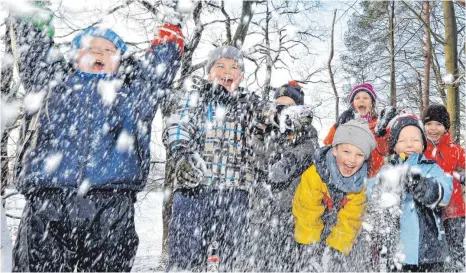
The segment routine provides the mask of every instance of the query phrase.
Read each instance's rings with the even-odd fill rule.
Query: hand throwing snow
[[[207,167],[205,162],[198,153],[188,153],[190,154],[185,154],[182,158],[178,160],[176,164],[175,171],[177,182],[180,186],[190,188],[194,188],[198,186],[203,178],[207,175]]]

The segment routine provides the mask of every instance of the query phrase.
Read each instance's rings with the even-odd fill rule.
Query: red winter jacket
[[[382,137],[375,137],[375,129],[378,119],[374,118],[368,123],[369,127],[372,132],[378,147],[371,152],[371,156],[369,162],[368,178],[374,177],[377,174],[379,170],[385,163],[384,156],[388,155],[388,144],[389,128],[387,131],[386,135]],[[328,134],[324,140],[324,145],[330,146],[332,144],[336,130],[336,123],[331,128]]]
[[[426,158],[436,160],[437,164],[447,173],[452,174],[454,178],[453,183],[453,191],[452,196],[448,205],[444,210],[443,215],[444,219],[464,217],[465,215],[465,202],[463,198],[463,189],[458,179],[458,175],[453,175],[454,172],[465,170],[465,152],[464,148],[452,141],[449,132],[442,136],[437,146],[430,141],[428,141],[428,147],[424,154]]]

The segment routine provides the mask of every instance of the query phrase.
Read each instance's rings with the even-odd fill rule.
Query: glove
[[[177,179],[177,183],[183,187],[190,188],[194,188],[198,186],[203,178],[207,175],[207,167],[205,161],[196,153],[189,153],[182,156],[176,163],[175,170],[175,174]]]
[[[25,17],[23,21],[30,22],[41,30],[45,31],[49,37],[53,38],[55,33],[55,30],[53,24],[53,12],[47,7],[51,5],[49,1],[34,1],[34,7],[35,5],[34,13],[32,17],[26,18]]]
[[[157,28],[156,32],[156,36],[155,38],[152,42],[152,46],[154,46],[165,43],[170,41],[175,42],[180,50],[181,54],[182,57],[184,53],[184,37],[180,28],[180,26],[168,23],[165,23],[165,24],[158,28]]]
[[[341,125],[346,123],[350,120],[354,119],[355,118],[355,114],[353,109],[349,109],[345,111],[338,117],[338,119],[336,124],[336,128]]]
[[[297,169],[296,162],[296,157],[290,153],[285,155],[278,161],[273,164],[270,168],[268,178],[268,183],[275,189],[282,189],[288,186],[291,182],[291,178],[295,173]]]
[[[279,112],[283,106],[278,104],[275,102],[268,102],[266,103],[262,103],[257,106],[256,110],[253,115],[255,123],[257,123],[253,125],[255,126],[259,125],[261,129],[263,129],[270,126],[275,127],[279,127],[279,126],[275,119],[278,115]]]
[[[321,262],[323,266],[324,272],[344,272],[349,271],[347,268],[346,264],[346,260],[344,254],[336,250],[329,246],[327,246],[324,251],[322,256],[322,260]]]
[[[435,207],[440,200],[440,194],[441,188],[438,182],[432,177],[427,178],[421,174],[417,172],[409,172],[407,181],[405,184],[405,191],[413,195],[414,199],[420,203],[430,207]]]
[[[375,133],[376,137],[382,137],[386,135],[388,125],[393,118],[399,114],[402,111],[392,106],[386,106],[382,111],[380,117],[378,121],[375,129]]]
[[[195,91],[200,92],[203,90],[205,85],[209,83],[209,82],[201,77],[194,75],[193,75],[186,78],[183,83],[183,87],[185,91],[191,92]]]

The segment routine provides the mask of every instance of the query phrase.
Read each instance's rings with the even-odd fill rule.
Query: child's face
[[[111,42],[103,38],[99,37],[95,37],[90,40],[88,45],[83,46],[79,49],[77,61],[78,65],[78,69],[84,72],[98,74],[109,74],[114,73],[117,71],[119,64],[119,58],[120,54],[115,45]]]
[[[412,153],[422,154],[423,150],[423,144],[422,135],[420,129],[415,126],[405,126],[401,131],[398,138],[397,142],[395,146],[395,152],[399,155],[403,152],[408,158]]]
[[[438,142],[442,136],[446,133],[446,129],[443,124],[437,121],[428,121],[424,126],[427,138],[433,141],[434,142]]]
[[[215,62],[210,71],[208,78],[209,81],[219,84],[225,87],[229,92],[233,92],[238,88],[240,83],[244,77],[240,67],[236,60],[225,58],[220,58]]]
[[[371,113],[372,105],[372,98],[367,92],[361,91],[355,95],[353,102],[353,107],[358,114],[363,115],[368,115]]]
[[[282,96],[280,97],[279,97],[275,100],[278,104],[285,105],[296,105],[296,102],[291,98],[287,96]]]
[[[362,166],[365,160],[365,156],[363,151],[359,148],[351,144],[347,144],[343,143],[345,144],[340,144],[333,148],[332,152],[336,159],[337,166],[342,176],[346,177],[350,177],[358,171]]]

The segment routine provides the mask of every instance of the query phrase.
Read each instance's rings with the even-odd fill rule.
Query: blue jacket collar
[[[112,79],[116,77],[116,73],[108,74],[98,74],[85,72],[78,70],[76,70],[75,75],[83,79]]]

